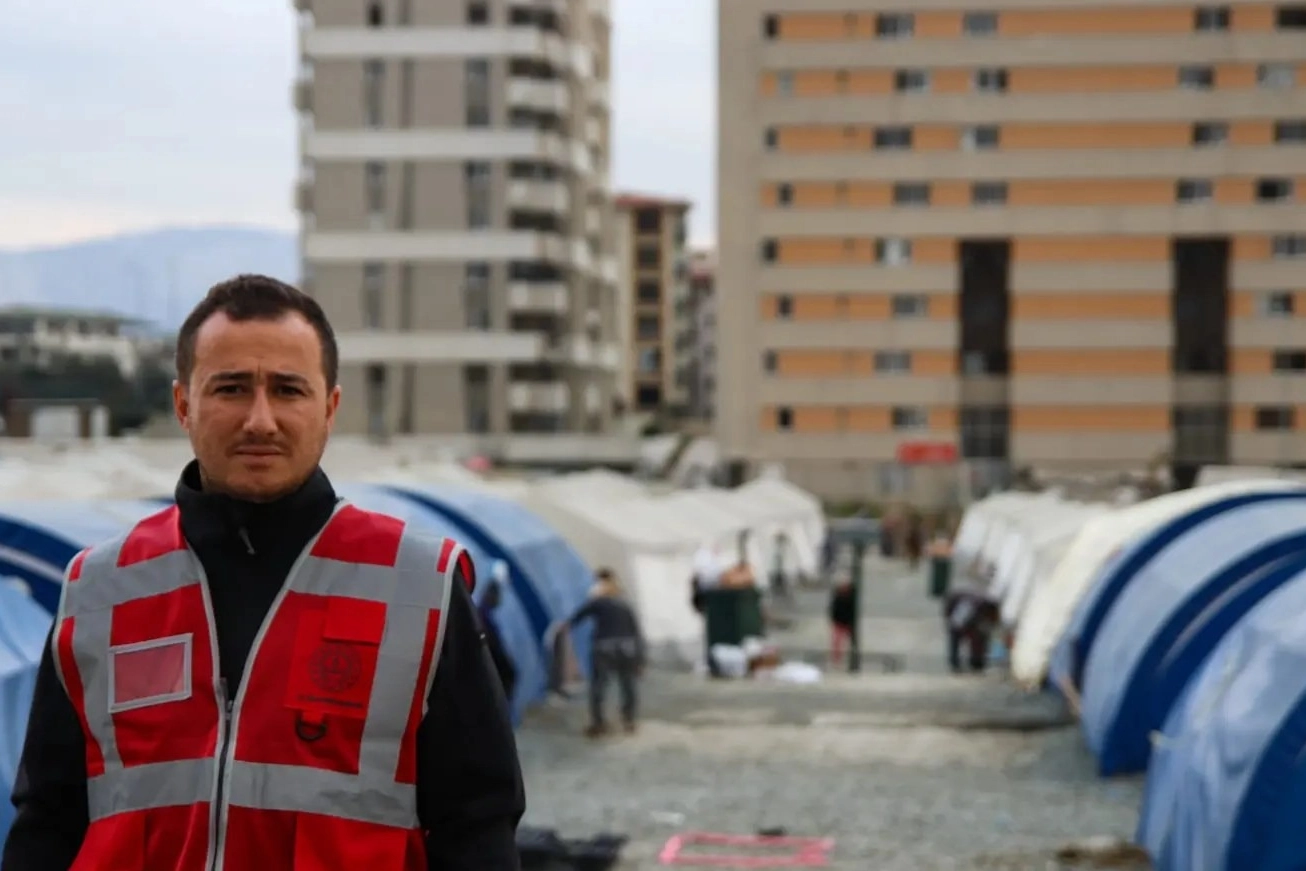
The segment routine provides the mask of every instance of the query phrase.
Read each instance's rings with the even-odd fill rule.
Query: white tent
[[[1002,492],[990,496],[973,504],[964,514],[953,543],[952,558],[952,575],[955,584],[974,583],[985,583],[993,569],[1010,525],[1010,518],[1017,517],[1031,505],[1052,499],[1040,494],[1021,492]]]
[[[998,569],[1002,623],[1009,628],[1018,627],[1027,604],[1035,589],[1048,579],[1082,527],[1091,519],[1112,510],[1111,506],[1099,503],[1072,503],[1063,504],[1036,517],[1022,527],[1012,540],[1015,556]]]
[[[668,502],[647,497],[611,498],[596,497],[583,483],[563,479],[537,482],[517,500],[555,529],[594,568],[611,567],[617,574],[639,616],[652,656],[663,661],[688,662],[701,658],[703,627],[701,619],[691,606],[691,582],[694,554],[702,540],[696,535],[704,530],[686,530],[687,519],[676,515]],[[729,540],[725,536],[717,544],[723,552]]]
[[[1039,687],[1045,678],[1052,653],[1073,614],[1077,604],[1108,561],[1137,538],[1178,516],[1225,497],[1244,493],[1296,489],[1303,485],[1287,481],[1252,480],[1228,482],[1171,493],[1092,518],[1083,525],[1049,577],[1034,589],[1022,614],[1011,657],[1013,677],[1028,688]]]

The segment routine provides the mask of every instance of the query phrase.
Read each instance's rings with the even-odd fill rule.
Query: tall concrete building
[[[1134,469],[1169,462],[1181,483],[1203,462],[1306,463],[1306,73],[1306,4],[1238,1],[1198,6],[1166,0],[993,0],[971,8],[958,0],[720,0],[719,432],[726,452],[737,459],[785,461],[793,478],[831,496],[882,496],[941,488],[959,471],[997,476],[1010,466],[1083,471]]]
[[[295,87],[302,162],[297,198],[301,215],[305,286],[322,305],[340,333],[344,403],[338,426],[344,431],[377,436],[464,432],[494,434],[601,431],[610,417],[618,355],[615,339],[615,280],[608,187],[610,18],[607,0],[297,0],[303,65]]]
[[[690,396],[689,405],[691,418],[701,421],[710,421],[714,416],[716,389],[716,255],[715,250],[696,250],[690,254],[690,296],[691,328],[686,365],[689,370]]]
[[[682,359],[692,325],[689,309],[689,268],[687,248],[689,202],[678,199],[630,194],[615,196],[617,266],[621,325],[617,328],[626,357],[620,368],[624,404],[630,412],[683,416],[689,403],[689,383]]]

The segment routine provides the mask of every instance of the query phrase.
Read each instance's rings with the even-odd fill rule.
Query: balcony
[[[570,109],[570,93],[565,82],[519,78],[513,78],[509,81],[507,98],[510,106],[566,116]]]
[[[556,413],[565,412],[569,405],[570,391],[567,385],[562,383],[541,383],[517,382],[509,385],[508,400],[510,411],[529,413]]]
[[[292,86],[292,103],[297,112],[305,113],[313,111],[313,79],[301,76],[295,80]]]
[[[540,359],[544,352],[543,340],[539,335],[477,331],[448,331],[396,332],[381,330],[363,330],[339,333],[338,338],[341,363],[350,365],[395,363],[530,363]]]
[[[508,204],[512,208],[534,211],[565,214],[570,209],[570,194],[564,183],[553,181],[531,180],[515,180],[510,183],[508,190]]]
[[[610,102],[609,83],[605,80],[591,80],[588,84],[588,92],[590,105],[605,109],[610,108]]]
[[[563,282],[514,282],[509,285],[509,311],[517,313],[537,313],[542,312],[558,314],[565,314],[569,307],[568,287]]]

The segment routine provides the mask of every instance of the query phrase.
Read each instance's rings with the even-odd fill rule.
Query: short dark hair
[[[202,325],[215,314],[222,313],[233,321],[274,320],[291,313],[301,315],[315,329],[322,347],[322,369],[329,389],[338,384],[339,352],[334,332],[320,305],[303,291],[269,276],[254,274],[241,274],[214,285],[184,320],[177,336],[175,359],[178,380],[184,383],[189,381],[195,365],[196,336]]]

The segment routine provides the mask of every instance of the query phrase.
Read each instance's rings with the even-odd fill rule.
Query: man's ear
[[[175,416],[183,429],[189,430],[189,401],[188,388],[178,380],[173,380],[172,389]]]

